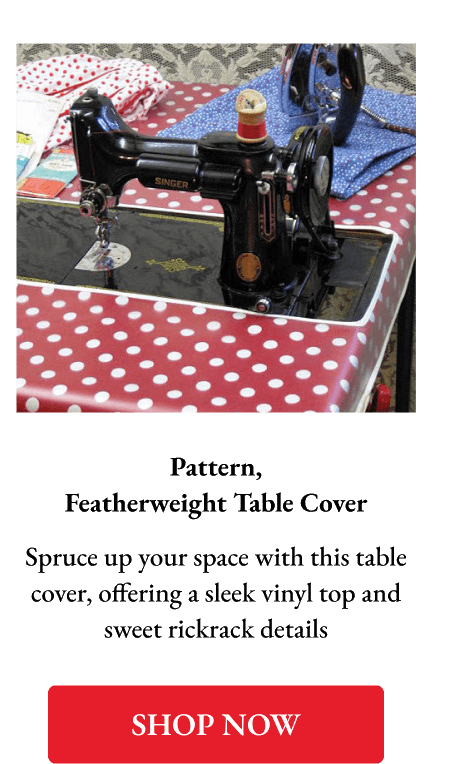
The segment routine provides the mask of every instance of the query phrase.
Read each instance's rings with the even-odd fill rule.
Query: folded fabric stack
[[[332,187],[332,195],[344,199],[348,198],[384,173],[414,154],[416,150],[416,136],[393,132],[383,128],[372,118],[360,112],[355,127],[344,145],[334,149],[334,167]],[[237,118],[235,108],[237,94],[246,87],[262,92],[267,102],[266,124],[268,133],[280,147],[287,145],[293,131],[288,116],[281,110],[279,87],[279,66],[208,103],[176,125],[161,131],[159,135],[181,138],[198,139],[208,132],[220,130],[236,131]],[[395,93],[366,86],[364,93],[363,103],[393,124],[415,128],[416,118],[416,97]]]
[[[110,98],[117,110],[128,123],[145,117],[150,107],[157,103],[171,86],[153,66],[133,59],[124,59],[104,60],[98,57],[81,53],[77,55],[70,55],[19,65],[16,71],[16,83],[17,91],[30,90],[49,96],[57,97],[62,101],[59,117],[44,150],[49,150],[63,143],[71,138],[69,111],[71,104],[90,87],[96,87],[100,93]]]

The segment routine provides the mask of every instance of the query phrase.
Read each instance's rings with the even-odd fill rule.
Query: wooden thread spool
[[[237,136],[240,141],[246,143],[255,143],[264,141],[267,136],[265,117],[267,106],[266,100],[257,90],[247,89],[241,92],[238,97],[236,103],[236,110],[238,114],[238,121]]]

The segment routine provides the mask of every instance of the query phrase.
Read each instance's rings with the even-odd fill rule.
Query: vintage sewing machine
[[[264,98],[254,90],[243,90],[237,98],[237,132],[213,132],[197,141],[146,136],[135,132],[121,118],[109,100],[92,89],[73,104],[70,113],[74,143],[82,191],[79,207],[81,215],[95,219],[99,239],[97,254],[98,270],[105,266],[105,253],[110,253],[111,222],[108,214],[117,204],[125,184],[136,177],[144,187],[173,189],[197,193],[206,198],[219,200],[224,212],[223,241],[217,278],[225,305],[265,313],[315,317],[327,294],[343,282],[342,265],[347,250],[354,252],[354,231],[346,248],[346,238],[338,236],[330,219],[328,205],[333,168],[333,143],[330,131],[326,125],[301,126],[293,134],[287,147],[278,147],[266,133]],[[366,257],[348,255],[352,261],[351,284],[355,284],[355,260],[360,259],[364,271],[363,282],[368,280],[368,262],[375,263],[373,245],[378,254],[382,248],[379,241],[370,246]],[[366,236],[363,251],[371,238]]]

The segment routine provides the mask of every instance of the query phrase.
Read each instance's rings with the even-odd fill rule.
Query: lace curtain
[[[229,44],[207,43],[128,43],[25,43],[17,45],[17,64],[59,56],[80,53],[96,55],[105,59],[122,58],[134,58],[146,63],[152,63],[168,81],[201,82],[215,84],[240,85],[281,63],[285,45],[281,43],[276,44],[243,43]],[[415,44],[362,44],[367,83],[372,86],[415,95]]]

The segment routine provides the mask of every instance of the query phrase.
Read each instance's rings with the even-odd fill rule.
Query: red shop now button
[[[155,762],[177,764],[223,763],[260,764],[282,762],[286,764],[378,764],[384,757],[384,694],[381,687],[373,686],[54,686],[49,691],[48,758],[54,764],[147,764]]]

